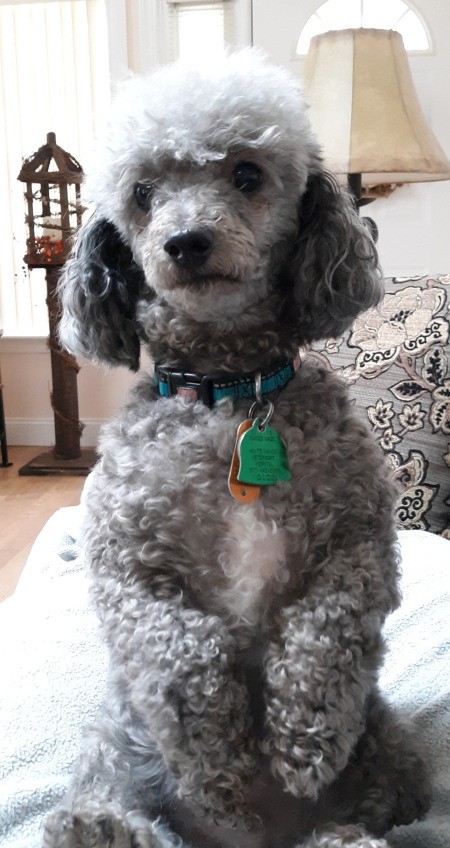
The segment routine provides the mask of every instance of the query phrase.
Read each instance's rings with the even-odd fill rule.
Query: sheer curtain
[[[38,269],[29,272],[23,262],[26,237],[23,185],[16,180],[23,158],[29,156],[45,143],[48,132],[55,131],[57,143],[72,154],[87,169],[97,129],[104,121],[110,98],[107,23],[104,0],[47,0],[43,2],[6,2],[0,1],[0,107],[2,115],[0,122],[0,185],[1,189],[0,220],[1,245],[0,254],[0,324],[6,336],[27,336],[46,335],[48,330],[44,272]]]
[[[170,0],[129,0],[125,0],[126,8],[128,67],[135,73],[145,73],[162,64],[167,63],[172,57],[169,26],[170,12]]]

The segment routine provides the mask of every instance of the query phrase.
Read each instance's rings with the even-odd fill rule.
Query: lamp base
[[[42,453],[37,456],[20,468],[18,472],[19,476],[41,476],[58,475],[87,476],[95,465],[98,459],[98,455],[94,449],[82,449],[80,457],[73,459],[64,459],[57,457],[53,451]]]
[[[362,198],[362,175],[359,173],[348,173],[348,189],[353,199],[356,210],[359,214],[360,207],[374,201],[375,198]],[[368,229],[375,244],[378,240],[379,232],[378,227],[373,219],[368,217],[362,217],[361,221]]]

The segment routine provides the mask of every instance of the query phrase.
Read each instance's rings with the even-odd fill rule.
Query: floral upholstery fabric
[[[449,360],[450,274],[433,277],[391,278],[386,279],[386,293],[382,302],[359,317],[349,331],[342,337],[314,345],[307,355],[312,355],[326,367],[337,371],[348,384],[357,408],[371,429],[401,489],[396,508],[399,526],[403,529],[426,529],[450,538],[450,373]]]

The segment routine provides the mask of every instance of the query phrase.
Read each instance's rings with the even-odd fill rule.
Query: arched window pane
[[[425,50],[429,49],[429,44],[427,35],[421,22],[413,11],[411,10],[402,18],[401,27],[394,27],[401,32],[404,42],[406,50]]]
[[[361,4],[360,0],[347,0],[343,3],[332,0],[328,0],[317,10],[317,14],[326,25],[327,29],[338,29],[359,27],[361,24]]]
[[[393,27],[408,10],[408,7],[403,0],[379,0],[379,2],[373,3],[363,3],[362,26],[369,28],[383,28],[387,29]]]
[[[327,26],[317,15],[313,15],[307,21],[300,34],[296,50],[297,54],[304,55],[308,52],[308,50],[311,38],[318,34],[327,30]]]

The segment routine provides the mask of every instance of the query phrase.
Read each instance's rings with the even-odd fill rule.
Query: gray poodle
[[[297,81],[251,50],[229,56],[207,72],[175,65],[126,83],[116,102],[106,144],[88,186],[97,212],[82,229],[61,281],[61,336],[69,350],[97,361],[138,369],[140,345],[145,344],[155,364],[155,374],[141,378],[121,413],[102,432],[99,462],[88,485],[83,542],[92,580],[92,596],[110,652],[109,688],[105,703],[86,740],[73,784],[64,804],[46,823],[44,843],[49,848],[221,848],[386,848],[384,833],[423,814],[427,804],[426,777],[408,734],[377,691],[377,673],[383,658],[382,622],[398,604],[398,555],[391,509],[394,495],[377,446],[356,418],[341,381],[305,360],[298,369],[297,349],[316,339],[341,333],[361,311],[380,301],[383,289],[375,248],[349,201],[324,170]]]

